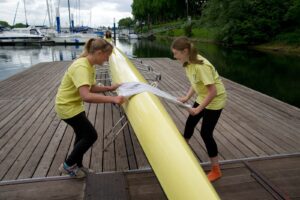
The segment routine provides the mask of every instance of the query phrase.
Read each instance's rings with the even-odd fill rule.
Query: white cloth
[[[189,108],[193,107],[189,104],[186,104],[179,101],[173,96],[155,87],[153,87],[147,84],[139,82],[126,82],[128,83],[123,83],[118,89],[117,91],[120,96],[123,96],[128,98],[134,95],[144,92],[150,92],[167,100],[181,107],[185,108]]]

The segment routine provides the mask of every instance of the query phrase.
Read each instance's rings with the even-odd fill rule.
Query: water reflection
[[[215,65],[221,75],[229,79],[273,97],[277,98],[294,105],[300,108],[300,81],[298,77],[300,73],[300,58],[296,56],[276,55],[264,52],[261,52],[249,49],[241,49],[223,48],[211,45],[207,46],[207,45],[198,44],[198,47],[203,54]]]
[[[208,58],[215,66],[222,76],[268,95],[284,101],[295,106],[300,107],[300,80],[297,75],[300,74],[300,57],[260,52],[248,49],[226,48],[211,44],[201,43],[195,43],[201,54]],[[11,47],[0,47],[0,81],[12,75],[20,72],[31,66],[41,62],[72,60],[79,56],[83,50],[83,46],[58,46],[26,47],[21,46]],[[157,40],[153,41],[143,40],[117,40],[115,45],[127,55],[131,57],[166,57],[173,58],[170,49],[171,40]]]
[[[81,46],[66,46],[68,47],[62,46],[36,46],[32,47],[26,46],[0,46],[0,81],[10,76],[20,72],[24,70],[29,67],[41,62],[47,62],[56,61],[71,60],[75,59],[81,52],[83,47]]]
[[[138,42],[133,44],[133,54],[138,57],[167,57],[172,58],[172,55],[170,49],[170,41],[166,40],[155,41],[145,40],[141,40]]]

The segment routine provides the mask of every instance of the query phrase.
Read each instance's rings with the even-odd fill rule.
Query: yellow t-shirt
[[[107,42],[112,43],[113,41],[113,39],[112,38],[108,38],[104,37],[104,38]]]
[[[227,97],[225,88],[218,74],[218,73],[210,62],[202,56],[198,55],[198,60],[203,60],[203,64],[190,64],[185,67],[186,73],[187,76],[190,82],[192,87],[197,94],[198,95],[196,101],[197,103],[201,104],[201,103],[204,99],[208,93],[206,85],[215,84],[217,92],[217,94],[213,99],[206,107],[208,109],[214,110],[218,110],[224,108],[226,101],[226,97]]]
[[[55,105],[55,109],[59,117],[63,119],[67,119],[73,117],[78,114],[84,111],[84,104],[79,93],[79,87],[85,85],[89,85],[90,89],[96,82],[95,77],[95,67],[91,66],[87,58],[83,57],[76,60],[67,70],[64,75],[58,90],[56,97]]]

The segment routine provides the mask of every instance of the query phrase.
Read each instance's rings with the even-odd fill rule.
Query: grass
[[[217,34],[217,30],[216,29],[198,28],[193,28],[192,31],[192,35],[191,39],[201,41],[212,42],[216,41]],[[160,33],[157,34],[157,36],[163,36],[172,37],[176,37],[185,35],[184,31],[181,27],[181,29],[176,29]]]
[[[192,33],[192,38],[199,38],[208,40],[213,41],[215,41],[217,37],[217,31],[216,29],[200,28],[193,28]]]

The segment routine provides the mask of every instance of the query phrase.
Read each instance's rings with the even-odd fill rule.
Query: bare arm
[[[189,89],[189,90],[186,95],[187,96],[181,97],[179,97],[178,100],[179,101],[183,103],[184,103],[190,99],[194,94],[195,92],[192,87],[192,85]]]
[[[201,112],[213,99],[217,94],[217,90],[215,85],[213,84],[211,84],[206,86],[208,91],[208,92],[207,96],[206,96],[201,104],[195,108],[193,108],[189,109],[189,111],[191,115],[195,115]]]
[[[84,102],[93,103],[112,103],[121,104],[126,101],[125,97],[121,96],[107,96],[100,94],[94,93],[90,91],[88,85],[84,85],[79,88],[79,92],[81,97]]]
[[[109,91],[113,91],[117,89],[121,84],[114,84],[110,86],[104,86],[94,85],[92,86],[90,91],[94,93],[105,92]]]

